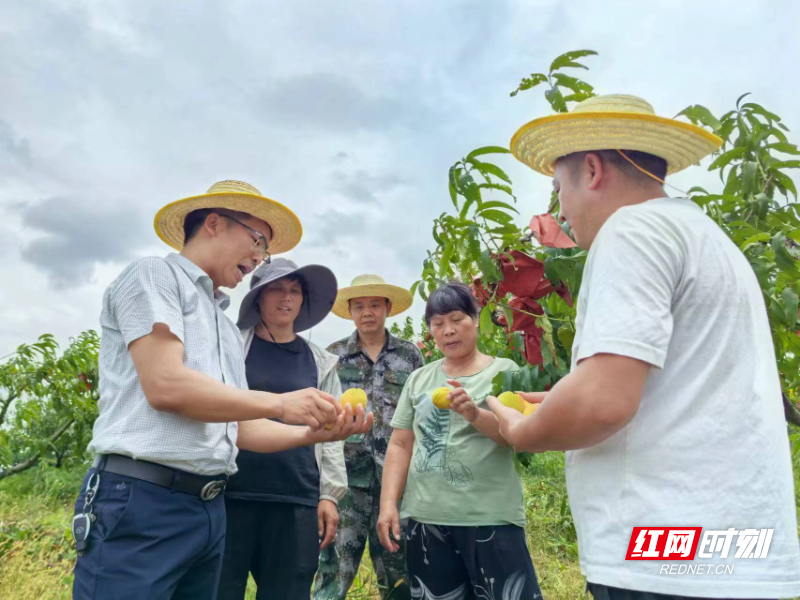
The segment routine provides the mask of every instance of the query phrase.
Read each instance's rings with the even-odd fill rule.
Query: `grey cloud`
[[[27,168],[32,166],[33,162],[29,142],[25,139],[19,138],[15,133],[10,124],[0,118],[0,173],[8,173],[15,169],[20,167]]]
[[[279,122],[290,123],[292,127],[312,127],[335,133],[351,133],[355,130],[386,130],[401,126],[419,126],[432,118],[425,107],[413,101],[403,102],[384,94],[368,94],[339,74],[322,72],[274,81],[261,95],[260,108]]]
[[[390,191],[395,188],[403,185],[404,181],[399,177],[393,174],[383,175],[372,175],[360,169],[352,173],[347,173],[341,170],[336,170],[332,173],[333,189],[345,197],[359,204],[365,204],[380,205],[379,195]]]
[[[346,213],[335,209],[331,209],[315,216],[314,221],[314,226],[310,228],[313,233],[309,245],[315,247],[329,247],[334,246],[337,241],[349,240],[353,238],[357,235],[363,235],[363,220],[352,213]],[[358,228],[354,226],[355,223],[362,223]]]
[[[38,203],[25,203],[15,206],[26,228],[40,232],[43,236],[31,239],[21,250],[22,259],[45,272],[52,285],[58,289],[77,286],[91,282],[97,265],[128,260],[134,257],[147,239],[149,221],[135,208],[112,209],[100,204],[89,206],[81,199],[70,197],[52,197]]]

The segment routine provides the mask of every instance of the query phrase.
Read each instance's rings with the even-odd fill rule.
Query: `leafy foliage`
[[[14,354],[0,366],[0,479],[28,469],[44,458],[59,467],[66,461],[83,461],[92,426],[97,414],[98,382],[97,364],[99,345],[99,338],[96,332],[88,330],[72,341],[67,349],[59,355],[59,347],[51,334],[42,335],[36,343],[21,345]]]

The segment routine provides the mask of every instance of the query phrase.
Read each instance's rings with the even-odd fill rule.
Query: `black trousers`
[[[514,525],[492,526],[448,526],[424,524],[409,519],[406,537],[406,556],[410,581],[411,594],[413,598],[432,598],[436,597],[470,600],[481,598],[498,598],[518,600],[539,600],[542,596],[527,546],[523,528]]]
[[[227,521],[226,542],[219,591],[218,600],[242,600],[245,596],[248,574],[252,573],[258,588],[256,599],[261,600],[309,600],[312,582],[318,566],[319,542],[316,507],[287,503],[226,499]]]
[[[594,600],[715,600],[713,599],[661,594],[615,588],[599,584],[594,584],[589,582],[587,585],[588,590],[592,593]]]

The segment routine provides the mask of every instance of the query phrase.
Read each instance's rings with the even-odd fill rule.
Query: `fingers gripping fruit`
[[[523,414],[525,416],[527,416],[533,413],[540,407],[540,403],[527,403],[526,401],[526,406],[524,407]]]
[[[432,398],[433,403],[437,408],[444,409],[449,409],[451,403],[448,397],[449,393],[452,391],[451,388],[445,387],[440,387],[433,391]]]
[[[340,398],[340,404],[344,409],[348,403],[351,407],[353,414],[355,414],[357,405],[362,405],[366,413],[367,405],[367,394],[362,388],[352,388],[345,391]],[[325,429],[331,430],[333,426],[330,424],[325,426]]]
[[[525,408],[525,402],[520,395],[510,391],[505,391],[498,398],[501,404],[514,409],[522,413]]]
[[[366,411],[367,404],[367,394],[362,388],[352,388],[345,391],[340,398],[340,403],[343,408],[349,403],[354,413],[356,412],[356,408],[359,404],[363,406]]]

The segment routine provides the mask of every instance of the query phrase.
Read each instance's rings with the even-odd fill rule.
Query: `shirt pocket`
[[[361,369],[348,365],[343,365],[338,368],[337,374],[341,384],[342,391],[353,388],[364,388],[364,375]]]
[[[384,381],[384,394],[387,404],[393,407],[396,407],[404,386],[410,375],[410,371],[394,370],[385,372],[383,377]]]

